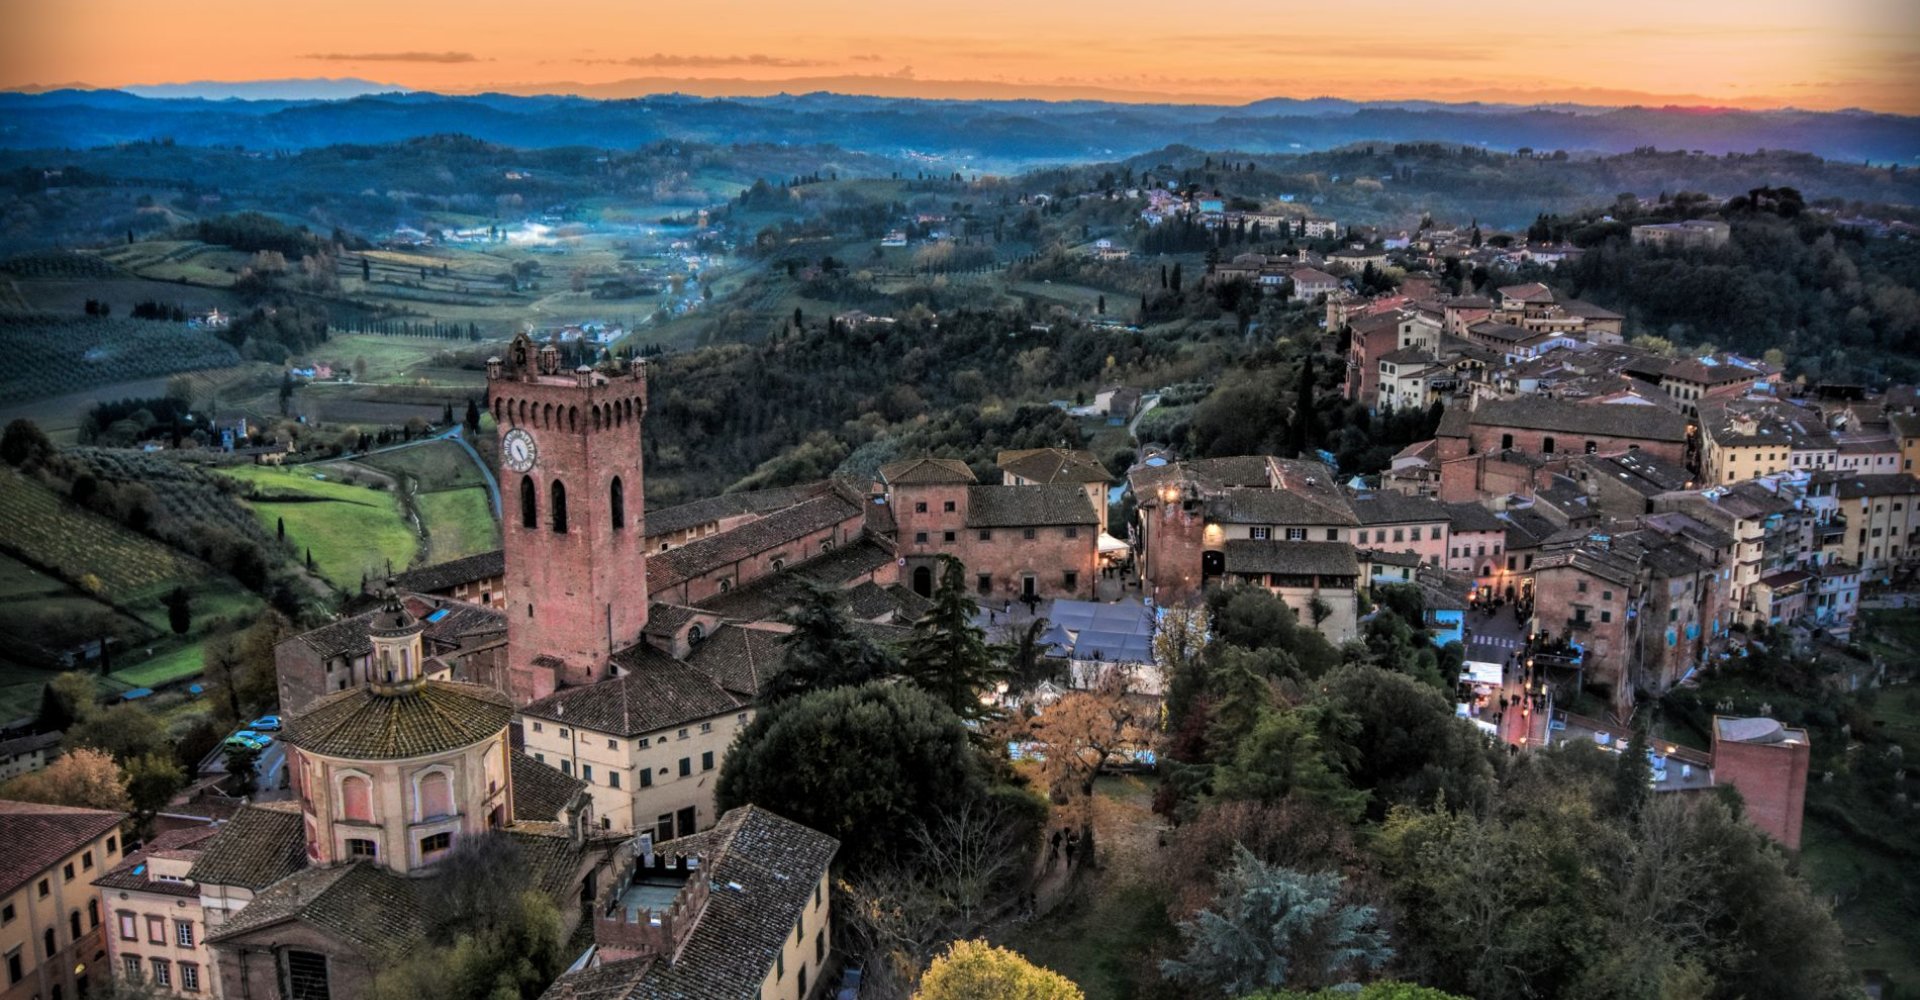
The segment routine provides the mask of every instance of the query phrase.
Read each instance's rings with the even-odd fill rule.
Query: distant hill
[[[356,78],[295,78],[251,81],[210,81],[130,86],[122,88],[125,92],[147,98],[173,98],[223,100],[338,100],[373,94],[393,93],[409,90],[402,86]]]
[[[828,93],[704,99],[672,94],[625,100],[495,94],[451,96],[421,92],[366,94],[338,100],[293,99],[227,100],[69,89],[35,93],[0,93],[0,148],[81,148],[163,138],[185,145],[285,149],[394,141],[453,132],[526,149],[564,146],[629,147],[663,139],[727,143],[824,143],[887,156],[930,155],[957,169],[1118,158],[1173,144],[1259,153],[1323,150],[1358,141],[1461,143],[1492,148],[1614,153],[1645,147],[1724,153],[1786,148],[1844,161],[1913,164],[1920,160],[1920,118],[1867,112],[1751,111],[1676,108],[1500,105],[1273,99],[1240,106],[1112,103],[1103,101],[957,100],[863,97]],[[261,83],[259,93],[286,93],[291,80]],[[329,87],[382,87],[367,81],[314,81]]]

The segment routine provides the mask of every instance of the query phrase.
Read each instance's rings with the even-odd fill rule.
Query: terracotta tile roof
[[[513,812],[515,821],[557,821],[559,814],[587,787],[586,783],[565,774],[536,760],[519,750],[511,750],[509,755],[513,797]]]
[[[766,514],[798,504],[828,492],[834,488],[831,482],[825,480],[794,486],[724,494],[677,505],[647,510],[644,515],[644,535],[654,536],[690,529],[727,518],[751,514]]]
[[[696,721],[739,711],[749,704],[749,699],[729,692],[711,675],[643,643],[614,654],[612,660],[626,672],[617,677],[582,686],[562,689],[521,709],[523,715],[626,738],[677,727]]]
[[[1827,471],[1816,474],[1816,482],[1833,482],[1836,486],[1836,495],[1843,500],[1855,500],[1863,497],[1900,495],[1920,493],[1920,478],[1904,473],[1870,474],[1847,474],[1843,472]]]
[[[871,573],[897,559],[894,551],[881,541],[863,537],[801,562],[789,564],[785,570],[697,602],[701,610],[739,621],[757,621],[772,618],[798,602],[800,591],[806,581],[837,587]]]
[[[1219,523],[1275,526],[1350,525],[1358,523],[1349,505],[1337,492],[1321,495],[1267,488],[1232,488],[1207,501],[1207,519]]]
[[[11,758],[54,749],[59,746],[64,734],[58,730],[53,732],[33,734],[0,741],[0,758]]]
[[[678,856],[701,855],[713,888],[709,900],[674,960],[619,962],[563,977],[542,995],[545,1000],[747,1000],[755,999],[803,914],[810,912],[814,891],[829,867],[839,844],[832,838],[752,805],[728,811],[711,830],[658,845],[657,849]],[[817,930],[809,921],[808,934]]]
[[[1560,432],[1575,436],[1590,434],[1631,439],[1683,443],[1687,436],[1688,421],[1684,416],[1656,406],[1599,403],[1585,404],[1541,397],[1524,397],[1515,399],[1482,399],[1470,414],[1471,423],[1477,426],[1507,427]]]
[[[966,523],[969,528],[986,528],[1071,525],[1097,525],[1098,516],[1085,490],[1077,484],[1027,486],[975,485],[968,488]]]
[[[403,956],[423,939],[423,913],[415,880],[393,873],[370,860],[351,864],[306,869],[286,877],[257,893],[253,900],[207,936],[210,942],[226,942],[279,923],[296,920],[343,940],[377,961],[390,961]]]
[[[1089,451],[1056,448],[1001,451],[996,458],[996,465],[1004,471],[1038,484],[1072,483],[1107,483],[1112,479],[1104,467]]]
[[[764,683],[783,668],[787,633],[764,628],[752,628],[727,623],[692,649],[687,662],[710,677],[727,691],[743,699],[755,698]]]
[[[1228,573],[1237,574],[1242,573],[1358,577],[1359,569],[1354,548],[1345,542],[1287,541],[1264,541],[1245,539],[1230,539],[1225,543],[1226,569]]]
[[[146,867],[148,860],[157,857],[191,861],[198,858],[207,844],[222,831],[220,827],[208,825],[170,830],[154,836],[136,852],[125,856],[121,863],[94,880],[92,884],[109,889],[139,891],[197,898],[199,890],[194,882],[154,879]]]
[[[504,550],[494,550],[407,571],[394,577],[396,587],[406,591],[435,592],[450,590],[458,586],[505,575]]]
[[[304,821],[299,811],[248,805],[220,827],[218,835],[206,844],[187,875],[191,880],[204,884],[234,886],[257,891],[285,878],[306,865]]]
[[[0,799],[0,850],[0,896],[7,895],[94,840],[114,830],[127,815],[121,812],[31,803]]]
[[[458,647],[463,636],[505,630],[505,617],[493,608],[414,593],[404,595],[406,608],[414,617],[427,620],[425,636],[430,643]],[[372,649],[368,631],[370,624],[380,612],[377,607],[301,634],[285,641],[303,645],[325,660],[341,656],[351,659],[371,654]],[[431,617],[441,610],[448,612],[436,620]]]
[[[325,756],[370,760],[409,758],[468,746],[503,732],[511,718],[513,710],[507,698],[489,687],[448,681],[425,681],[412,691],[390,695],[378,693],[371,687],[358,687],[324,696],[288,722],[284,737],[291,746]]]
[[[701,610],[690,606],[660,602],[652,602],[649,606],[647,624],[643,630],[644,634],[665,638],[675,636],[679,630],[701,614]]]
[[[586,845],[576,845],[572,840],[571,831],[564,827],[544,828],[534,825],[518,823],[506,830],[506,834],[521,849],[522,861],[532,877],[533,885],[554,899],[565,904],[577,903],[578,875],[587,850]],[[553,770],[536,762],[534,766]],[[458,877],[457,872],[445,877]]]
[[[781,510],[728,531],[706,537],[648,558],[648,582],[650,590],[661,591],[750,557],[789,544],[798,539],[864,515],[863,506],[838,493],[830,493]]]
[[[1382,525],[1437,522],[1451,521],[1451,513],[1447,506],[1434,498],[1410,495],[1389,491],[1379,491],[1354,496],[1351,500],[1351,507],[1360,525]]]
[[[928,457],[901,461],[883,465],[880,470],[881,480],[890,485],[927,485],[976,483],[978,479],[966,463],[955,459],[941,459]]]
[[[1508,525],[1492,511],[1476,503],[1455,503],[1446,505],[1452,532],[1504,532]]]

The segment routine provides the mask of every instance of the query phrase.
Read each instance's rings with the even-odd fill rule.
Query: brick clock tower
[[[535,346],[524,333],[513,339],[507,360],[488,359],[489,403],[499,431],[509,669],[516,704],[528,704],[561,686],[591,683],[607,676],[609,654],[638,642],[647,619],[648,598],[643,534],[642,424],[647,402],[646,362],[636,359],[625,372],[583,366],[563,372],[554,345]]]

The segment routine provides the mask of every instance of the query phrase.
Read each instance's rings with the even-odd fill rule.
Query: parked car
[[[265,715],[249,723],[249,729],[257,731],[279,731],[282,727],[281,718],[277,715]]]
[[[256,751],[265,749],[272,742],[271,738],[259,733],[248,730],[242,730],[234,733],[224,741],[224,745],[231,747],[245,747]]]

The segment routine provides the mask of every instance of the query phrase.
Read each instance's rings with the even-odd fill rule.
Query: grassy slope
[[[418,539],[401,515],[397,499],[389,492],[313,478],[313,472],[262,467],[242,467],[220,471],[254,485],[262,497],[246,500],[266,528],[275,531],[279,519],[285,519],[287,539],[303,554],[310,548],[319,574],[342,590],[357,590],[363,575],[383,574],[389,560],[396,570],[411,565],[419,546]]]
[[[427,561],[438,563],[497,549],[502,545],[498,525],[493,517],[489,495],[481,486],[419,494],[415,502],[429,533]]]

